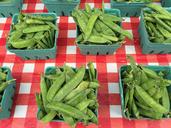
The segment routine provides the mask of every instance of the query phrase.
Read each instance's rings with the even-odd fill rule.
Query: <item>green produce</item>
[[[88,3],[85,6],[85,10],[82,10],[78,8],[78,7],[73,10],[72,15],[78,27],[79,34],[76,40],[76,43],[85,44],[105,45],[110,45],[118,43],[123,43],[125,38],[126,37],[127,37],[131,39],[134,37],[127,31],[122,29],[120,25],[122,18],[114,15],[108,14],[103,11],[105,9],[95,9],[97,8],[91,9]]]
[[[129,61],[130,59],[130,64],[126,69],[121,75],[124,91],[124,108],[125,115],[129,118],[138,118],[136,119],[143,118],[160,119],[164,117],[169,117],[170,109],[170,103],[169,94],[167,89],[171,84],[171,80],[165,79],[166,72],[165,74],[164,71],[157,72],[150,69],[146,67],[140,65],[136,65],[135,61],[134,61],[133,57],[129,56],[128,57]]]
[[[141,3],[152,2],[152,0],[114,0],[112,1],[121,2],[126,2],[135,3],[138,2],[136,3],[140,2]]]
[[[152,10],[148,11],[150,10],[144,10],[144,18],[145,26],[149,35],[149,40],[153,43],[171,43],[171,13],[164,8],[158,5],[154,4],[148,4],[147,7]]]
[[[46,73],[41,75],[40,88],[41,92],[40,93],[36,93],[36,100],[38,108],[37,118],[42,121],[42,122],[47,123],[53,120],[62,120],[67,123],[72,127],[76,127],[77,122],[82,122],[86,125],[90,124],[88,123],[93,123],[97,124],[98,122],[97,114],[96,112],[98,107],[97,94],[97,90],[99,86],[99,84],[97,78],[97,73],[92,62],[89,62],[87,66],[89,67],[86,70],[83,66],[78,69],[74,69],[66,65],[62,66],[64,67],[56,68],[50,70]]]
[[[22,50],[29,49],[48,49],[53,47],[55,42],[54,43],[55,37],[55,31],[57,31],[57,27],[55,22],[54,24],[55,18],[51,16],[43,16],[36,14],[38,15],[24,14],[20,13],[18,16],[18,20],[17,23],[12,25],[12,29],[10,34],[8,38],[8,45],[9,49],[18,49]]]
[[[0,67],[0,105],[1,103],[4,91],[11,83],[15,81],[15,79],[7,80],[7,78],[8,70],[6,70]]]

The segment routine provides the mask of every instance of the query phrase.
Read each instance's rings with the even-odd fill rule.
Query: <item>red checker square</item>
[[[27,82],[27,83],[32,81],[33,75],[33,73],[23,73],[21,78],[21,82]]]
[[[29,99],[29,95],[27,94],[19,94],[17,93],[14,97],[14,101],[13,101],[15,105],[28,105]]]
[[[0,120],[0,127],[3,128],[11,128],[12,118],[8,118],[10,119],[4,119]]]
[[[66,57],[66,62],[69,63],[75,63],[76,61],[76,55],[74,54],[67,54]]]
[[[146,55],[148,63],[149,62],[158,62],[157,57],[157,55],[149,54],[151,55]]]
[[[147,55],[142,54],[141,55],[137,55],[136,58],[136,62],[139,64],[148,63],[146,56]]]
[[[33,94],[38,93],[36,92],[40,92],[40,83],[32,83],[31,85],[31,89],[30,93]]]
[[[67,30],[59,30],[59,33],[58,38],[67,38]]]
[[[107,79],[105,76],[108,74],[104,73],[100,73],[98,69],[98,80],[102,83],[107,83],[108,80]]]
[[[66,54],[66,46],[58,46],[57,50],[58,48],[57,52],[57,56],[59,54]]]
[[[35,72],[36,74],[40,74],[43,70],[44,72],[44,63],[35,63],[34,73]]]
[[[61,55],[57,54],[56,59],[56,63],[64,63],[66,60],[66,54],[59,54]]]
[[[31,105],[36,105],[36,101],[35,94],[29,94],[29,99],[28,104]]]
[[[67,40],[69,39],[63,38],[58,38],[57,41],[57,46],[66,46],[67,44]]]
[[[135,121],[134,120],[130,120],[123,118],[123,128],[135,128]]]
[[[102,118],[105,119],[109,119],[110,118],[109,105],[105,105],[101,104],[103,105],[99,105],[98,111],[99,117],[99,121],[100,121],[99,124],[101,122],[100,119]]]
[[[25,118],[13,118],[12,123],[12,128],[24,128],[25,127],[24,122],[25,124]]]
[[[148,126],[150,128],[160,128],[160,122],[162,121],[158,120],[147,120]]]
[[[110,105],[121,105],[120,96],[119,94],[109,94],[109,101]]]
[[[38,108],[36,104],[35,105],[31,105],[29,104],[28,106],[27,113],[26,117],[29,118],[35,118],[36,120],[36,116],[37,114]],[[35,99],[35,98],[34,97],[34,99]]]
[[[119,73],[108,73],[107,76],[108,82],[118,82],[119,75],[117,74]]]
[[[68,23],[68,30],[75,30],[76,28],[76,24],[74,23]]]
[[[131,24],[128,22],[122,22],[122,28],[127,30],[131,30],[132,28]]]
[[[75,46],[76,45],[75,40],[75,38],[67,38],[67,45],[74,45]]]
[[[26,118],[25,121],[24,128],[36,128],[37,124],[37,119],[36,119],[34,114],[34,118]]]
[[[6,30],[10,30],[10,28],[11,24],[4,24],[4,28],[2,29]]]
[[[148,128],[148,124],[146,120],[136,120],[135,123],[135,127],[142,128]],[[142,124],[143,124],[143,125],[142,126]]]
[[[100,87],[98,89],[98,94],[101,94],[98,96],[100,99],[100,95],[103,94],[108,94],[108,85],[109,84],[105,83],[100,82]],[[102,98],[102,100],[103,100],[103,99]]]
[[[61,26],[61,28],[63,23],[67,23],[66,26],[68,26],[68,17],[66,16],[60,16],[60,21],[59,21]]]
[[[99,55],[97,56],[96,57],[96,62],[99,63],[106,63],[106,56],[104,55]]]
[[[123,123],[122,118],[112,118],[110,119],[111,123],[111,128],[123,128]]]
[[[102,94],[98,94],[98,103],[101,105],[109,105],[109,99],[108,101],[109,94],[108,93],[104,93]]]
[[[171,120],[169,119],[162,119],[164,120],[160,120],[160,128],[171,128],[171,126],[170,123],[171,125]]]
[[[92,62],[97,64],[96,61],[96,56],[87,55],[86,58],[86,62],[89,63],[87,62]]]
[[[95,1],[95,8],[102,8],[102,2],[101,2],[98,0],[97,3]]]
[[[22,63],[15,63],[15,65],[13,67],[13,72],[18,73],[22,73],[23,68],[24,64]],[[10,60],[10,59],[9,58],[9,60]]]
[[[85,63],[86,61],[86,56],[85,55],[77,54],[76,55],[76,63]]]
[[[167,62],[168,64],[168,60],[166,55],[165,57],[164,53],[163,55],[158,55],[157,58],[158,62],[161,63],[166,63]]]

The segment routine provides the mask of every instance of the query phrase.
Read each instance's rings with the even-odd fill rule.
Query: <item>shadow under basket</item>
[[[104,55],[113,54],[121,45],[120,41],[119,43],[118,41],[117,43],[109,45],[105,44],[106,45],[94,44],[86,44],[76,43],[80,50],[81,54],[88,55]],[[116,9],[105,9],[105,13],[118,16],[120,17],[120,10]],[[79,27],[77,25],[77,37],[79,36],[81,32],[80,31]],[[120,25],[121,27],[121,24]]]
[[[56,67],[50,66],[51,67],[47,67],[45,70],[45,74],[48,75],[53,74],[56,69]],[[64,119],[60,118],[56,116],[56,118],[51,121],[53,122],[64,122]],[[98,117],[98,109],[94,110],[96,111],[93,111],[96,116]],[[37,114],[37,118],[39,121],[38,116],[39,111],[40,113],[40,108],[38,108]],[[97,70],[96,69],[96,79],[98,76]],[[96,90],[96,97],[98,94],[98,90]],[[75,71],[78,69],[75,68],[71,68]],[[86,69],[86,72],[88,72],[88,69]]]
[[[17,83],[13,82],[9,84],[4,91],[2,96],[2,100],[1,100],[0,104],[2,111],[0,111],[0,119],[2,119],[9,118],[11,113],[11,110],[13,102],[14,93],[15,93],[16,84]],[[11,73],[10,69],[6,67],[2,67],[3,70],[7,70],[8,71],[7,74],[7,79],[6,79],[7,81],[13,79]]]
[[[70,16],[73,10],[76,6],[80,4],[80,0],[74,0],[68,1],[70,0],[66,1],[68,0],[42,0],[42,1],[45,5],[50,13],[51,12],[58,14],[56,15],[59,16]]]
[[[58,31],[56,31],[55,34],[53,41],[54,39],[54,44],[53,48],[45,49],[28,49],[30,50],[26,49],[25,50],[19,49],[12,49],[8,47],[8,43],[6,46],[6,47],[8,50],[9,51],[16,54],[18,56],[26,60],[34,60],[45,59],[56,58],[57,45]],[[51,16],[55,18],[54,23],[57,27],[56,18],[57,20],[56,15],[55,13],[36,13],[32,15],[40,15],[45,17],[47,16]],[[15,24],[17,23],[18,15],[20,14],[16,14],[13,16],[12,23]],[[11,27],[10,33],[12,32],[12,28]]]
[[[126,65],[122,66],[121,65],[119,72],[119,88],[121,100],[121,104],[122,114],[123,117],[130,120],[154,120],[150,118],[145,118],[145,117],[140,119],[132,118],[128,118],[125,113],[124,110],[125,103],[124,98],[125,100],[124,95],[124,93],[125,89],[123,84],[122,81],[123,79],[122,74],[126,69],[127,71],[128,66]],[[166,77],[166,79],[170,79],[171,81],[171,67],[167,66],[145,66],[145,67],[157,72],[163,71],[167,71],[168,73]],[[169,86],[168,88],[167,86],[167,90],[169,94],[170,96],[171,94],[171,86]]]
[[[139,27],[139,31],[138,29],[140,36],[140,44],[142,49],[142,53],[145,54],[171,54],[171,43],[170,43],[154,42],[154,43],[149,40],[149,36],[147,30],[145,26],[144,17],[144,10],[148,10],[150,9],[147,8],[143,9],[141,13],[141,17]],[[170,12],[171,12],[171,8],[165,8]]]
[[[8,0],[10,1],[0,2],[0,17],[11,17],[16,13],[20,12],[20,11],[22,7],[23,0]]]

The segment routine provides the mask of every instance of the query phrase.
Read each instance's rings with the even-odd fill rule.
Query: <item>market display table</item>
[[[40,92],[40,88],[39,84],[40,80],[40,74],[44,71],[47,66],[60,66],[65,63],[71,66],[76,67],[87,64],[89,61],[93,61],[98,71],[98,80],[100,81],[101,85],[98,92],[99,107],[98,112],[99,125],[97,126],[93,124],[86,127],[89,128],[171,128],[171,119],[165,119],[156,121],[148,120],[138,120],[130,121],[126,119],[122,118],[119,92],[118,79],[118,72],[121,65],[127,64],[126,55],[129,54],[135,57],[137,63],[147,65],[171,65],[171,55],[143,55],[141,51],[138,32],[139,18],[124,18],[123,25],[124,28],[133,33],[134,37],[133,41],[126,39],[126,43],[120,48],[112,55],[100,56],[85,55],[81,55],[79,50],[76,46],[74,42],[76,35],[76,25],[71,17],[59,17],[58,21],[59,29],[59,37],[57,41],[57,55],[56,59],[44,60],[23,60],[11,53],[6,50],[6,43],[12,19],[10,18],[0,18],[0,66],[7,66],[12,70],[12,74],[15,79],[17,83],[11,117],[8,119],[0,120],[0,128],[70,128],[67,124],[59,122],[53,122],[46,124],[44,124],[37,120],[36,116],[37,112],[37,106],[35,100],[35,93]],[[23,12],[27,13],[42,12],[47,12],[47,10],[42,3],[38,0],[25,0],[22,8]],[[86,2],[95,7],[101,7],[102,0],[88,0]],[[110,0],[105,0],[105,7],[110,9]],[[78,124],[78,128],[83,128],[84,126],[82,124]],[[81,1],[81,6],[84,6],[85,0]]]

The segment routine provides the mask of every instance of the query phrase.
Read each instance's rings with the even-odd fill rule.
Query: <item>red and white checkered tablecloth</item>
[[[58,21],[60,30],[59,33],[59,37],[57,41],[58,50],[56,59],[44,60],[23,60],[11,53],[7,51],[5,47],[6,43],[6,38],[10,28],[11,22],[11,18],[0,18],[0,66],[8,66],[12,71],[13,77],[17,80],[17,84],[16,93],[14,97],[14,103],[12,109],[12,113],[10,119],[0,120],[0,128],[70,128],[67,124],[59,122],[53,122],[46,124],[44,124],[37,120],[36,116],[37,110],[35,99],[35,92],[39,92],[40,90],[39,84],[40,80],[40,74],[44,71],[47,66],[60,66],[66,63],[74,67],[79,67],[80,65],[84,65],[90,61],[93,61],[98,71],[98,78],[101,84],[98,95],[99,104],[98,116],[99,122],[98,126],[92,124],[86,127],[89,128],[171,128],[171,119],[166,119],[158,121],[154,121],[140,120],[130,121],[122,118],[120,101],[118,81],[118,71],[121,65],[127,64],[126,58],[126,54],[130,54],[135,57],[136,61],[141,64],[158,65],[171,65],[171,55],[143,55],[140,48],[138,31],[139,18],[125,18],[125,21],[123,23],[123,27],[133,33],[134,37],[133,41],[127,39],[125,44],[120,48],[113,55],[101,56],[81,55],[79,50],[74,43],[76,35],[76,25],[71,17],[59,17]],[[44,5],[38,0],[25,0],[23,6],[23,12],[31,13],[38,12],[48,12]],[[97,7],[101,7],[102,0],[87,0],[89,1],[82,0],[81,5],[82,7],[85,2],[89,3],[93,6]],[[105,7],[110,8],[110,0],[105,0]],[[78,124],[78,128],[86,128],[82,124]]]

